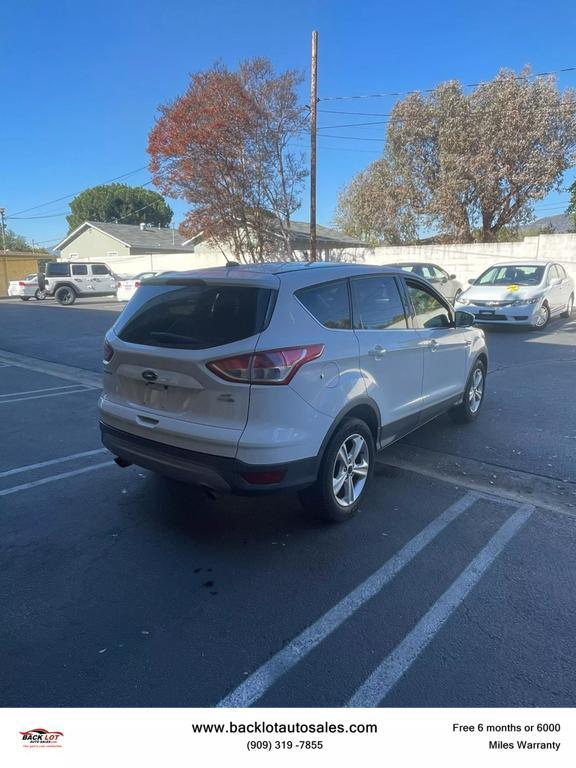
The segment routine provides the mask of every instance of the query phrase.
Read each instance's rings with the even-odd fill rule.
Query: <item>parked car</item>
[[[38,300],[43,300],[45,297],[45,292],[39,288],[38,275],[37,273],[33,273],[17,281],[10,281],[8,287],[8,296],[20,297],[24,301],[28,301],[32,298],[36,298]]]
[[[127,278],[122,278],[117,281],[117,290],[116,297],[117,301],[126,302],[130,300],[140,286],[143,280],[153,277],[158,273],[155,272],[143,272],[133,277]]]
[[[56,261],[46,263],[46,294],[54,297],[61,305],[72,305],[78,297],[115,295],[117,279],[111,269],[105,263],[71,262]]]
[[[385,265],[394,268],[399,268],[405,271],[410,272],[424,278],[433,285],[453,304],[462,292],[463,288],[462,284],[457,280],[455,274],[450,274],[440,266],[431,263],[411,262],[403,262]]]
[[[476,280],[470,280],[471,287],[461,294],[456,303],[457,308],[463,308],[473,313],[477,321],[483,323],[500,323],[518,325],[528,325],[536,329],[542,329],[546,327],[551,318],[557,316],[570,317],[573,311],[575,290],[572,278],[568,276],[563,266],[554,262],[535,262],[498,263],[485,270]]]
[[[121,467],[136,464],[203,487],[209,492],[259,493],[275,490],[299,490],[302,501],[332,520],[345,520],[355,512],[365,496],[374,470],[376,452],[448,409],[459,422],[477,419],[485,396],[487,352],[483,331],[472,327],[472,314],[454,311],[450,303],[425,280],[400,270],[348,264],[292,263],[217,268],[160,276],[144,282],[105,337],[103,392],[99,404],[102,439]]]

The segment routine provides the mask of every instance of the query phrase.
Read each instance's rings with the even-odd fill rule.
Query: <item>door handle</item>
[[[432,339],[429,345],[432,352],[436,351],[438,347],[438,342],[434,339]]]
[[[368,351],[368,355],[376,359],[381,359],[384,355],[387,350],[380,345],[376,345]]]

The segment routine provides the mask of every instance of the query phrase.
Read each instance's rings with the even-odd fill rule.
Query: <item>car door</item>
[[[412,320],[424,351],[424,369],[422,399],[422,418],[426,419],[443,410],[462,394],[465,385],[467,358],[470,341],[467,337],[466,328],[455,328],[453,311],[447,301],[433,289],[422,282],[411,278],[403,278],[412,314]]]
[[[572,292],[572,283],[563,266],[559,264],[555,265],[560,283],[560,304],[559,311],[564,311],[568,303],[568,301]]]
[[[422,387],[424,367],[424,351],[419,334],[414,330],[409,322],[398,279],[392,275],[360,276],[351,280],[353,303],[353,318],[354,330],[359,342],[360,363],[367,393],[378,405],[382,422],[381,445],[388,443],[417,426],[421,409]]]
[[[547,286],[546,295],[552,316],[558,313],[562,310],[565,303],[563,300],[563,294],[562,277],[557,267],[554,263],[549,269],[546,282]]]
[[[92,264],[92,274],[93,288],[95,293],[104,294],[111,294],[115,292],[116,288],[116,281],[109,268],[104,264]]]
[[[92,290],[91,276],[88,264],[71,264],[71,275],[73,279],[73,282],[78,291],[83,294],[90,293]]]

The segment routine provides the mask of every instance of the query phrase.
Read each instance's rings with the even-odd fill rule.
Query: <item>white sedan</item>
[[[130,300],[140,286],[143,280],[153,277],[158,273],[154,272],[144,272],[130,278],[122,278],[117,283],[117,290],[116,297],[117,301],[126,302]]]
[[[32,298],[36,298],[38,300],[43,300],[45,297],[45,292],[39,289],[38,278],[36,272],[16,281],[10,281],[8,287],[8,296],[17,297],[24,301],[28,301]]]
[[[474,280],[470,280],[471,286],[456,299],[455,307],[474,314],[476,322],[490,324],[527,325],[537,329],[544,329],[552,317],[559,316],[568,318],[572,315],[575,293],[574,281],[566,272],[562,265],[554,262],[501,263],[493,265]]]

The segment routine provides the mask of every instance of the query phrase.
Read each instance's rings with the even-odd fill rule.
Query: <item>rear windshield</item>
[[[143,345],[176,348],[201,349],[223,345],[255,335],[264,329],[272,291],[265,288],[222,285],[188,285],[184,286],[148,285],[144,283],[128,305],[113,328],[119,338],[126,342]]]
[[[70,272],[70,264],[65,262],[55,262],[46,264],[46,277],[69,276]]]

